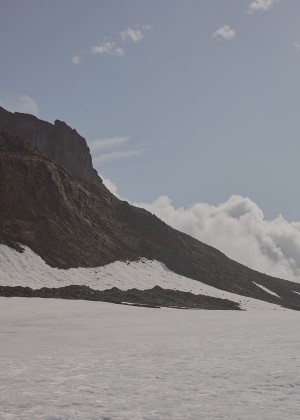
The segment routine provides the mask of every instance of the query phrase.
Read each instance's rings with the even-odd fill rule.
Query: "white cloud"
[[[39,108],[35,100],[31,97],[27,95],[19,95],[21,96],[13,95],[4,95],[0,97],[0,106],[1,106],[7,110],[13,112],[18,112],[31,114],[37,116],[39,115]]]
[[[151,203],[132,203],[133,205],[144,208],[151,212],[171,226],[180,231],[187,233],[195,238],[220,250],[232,259],[258,271],[274,276],[300,282],[300,222],[288,222],[280,215],[273,220],[266,220],[262,211],[250,198],[233,195],[225,202],[215,206],[207,203],[198,203],[186,208],[181,207],[176,208],[167,196],[161,196]],[[118,196],[117,185],[106,178],[104,183],[113,194]]]
[[[123,144],[128,141],[129,137],[127,136],[122,136],[118,137],[113,137],[101,139],[95,139],[94,141],[90,142],[89,143],[90,150],[93,151],[107,149],[112,148],[118,145]]]
[[[110,160],[117,160],[121,159],[134,157],[138,156],[142,153],[141,150],[126,150],[124,151],[114,151],[102,154],[92,159],[95,164],[97,164]]]
[[[236,33],[231,27],[227,25],[224,25],[221,27],[212,34],[212,38],[214,39],[218,39],[231,40],[235,38],[236,34]]]
[[[134,205],[145,208],[173,227],[190,235],[201,241],[219,249],[232,259],[256,270],[275,276],[300,282],[300,222],[288,222],[281,215],[272,221],[265,220],[262,210],[252,201],[248,198],[237,196],[233,196],[226,202],[216,206],[205,203],[199,203],[187,208],[175,208],[168,196],[163,196],[151,203],[134,203]]]
[[[257,11],[267,11],[271,9],[274,5],[279,3],[279,0],[253,0],[249,5],[247,11],[247,12],[251,14]]]
[[[108,55],[115,56],[119,57],[124,56],[124,52],[122,48],[117,46],[118,45],[114,42],[111,42],[107,41],[105,42],[104,42],[98,46],[95,46],[91,48],[91,53],[93,54]]]
[[[125,144],[129,140],[129,136],[120,136],[116,137],[113,137],[98,139],[88,143],[91,151],[93,155],[93,163],[97,165],[98,164],[107,161],[112,160],[116,160],[129,158],[136,157],[142,154],[146,149],[142,147],[134,149],[126,150],[115,150],[100,154],[96,155],[99,151],[112,149],[118,146]]]
[[[144,37],[143,33],[138,29],[134,29],[129,27],[125,30],[120,32],[121,39],[124,41],[129,40],[135,43],[136,43],[142,40]]]
[[[293,45],[297,50],[300,50],[300,43],[294,42]]]
[[[94,47],[90,48],[90,53],[92,54],[107,55],[121,57],[125,55],[123,48],[117,45],[116,41],[110,41],[106,40],[99,45]],[[125,30],[118,33],[122,41],[130,41],[136,43],[140,42],[144,37],[143,31],[148,31],[153,29],[153,26],[149,25],[142,25],[144,26],[137,25],[136,29],[129,27]],[[80,56],[73,56],[71,61],[75,64],[80,64]]]
[[[99,175],[102,179],[104,184],[109,191],[113,194],[119,198],[120,198],[118,194],[118,190],[116,184],[109,179],[104,177],[103,176],[99,174]]]
[[[73,64],[78,65],[80,64],[81,58],[81,57],[77,55],[73,55],[71,60]]]
[[[154,26],[152,25],[143,25],[142,28],[144,30],[148,30],[146,31],[150,30],[153,30],[154,28]]]

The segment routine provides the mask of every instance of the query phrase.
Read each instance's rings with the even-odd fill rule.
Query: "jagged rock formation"
[[[300,284],[274,278],[259,273],[233,261],[217,250],[173,229],[145,210],[134,207],[112,195],[102,183],[95,184],[73,175],[63,167],[39,152],[35,147],[27,143],[29,138],[16,138],[7,132],[0,136],[0,242],[17,248],[19,243],[27,245],[50,265],[63,268],[83,266],[100,266],[117,260],[132,259],[144,257],[161,261],[171,270],[177,273],[233,293],[256,298],[295,309],[300,310],[300,296],[293,291],[300,292]],[[259,284],[276,293],[279,297],[269,294],[254,283]]]
[[[80,177],[90,183],[97,184],[101,183],[101,179],[93,168],[90,152],[85,139],[78,134],[76,130],[71,128],[62,121],[56,120],[54,125],[48,122],[43,121],[32,115],[20,113],[11,113],[0,106],[0,131],[8,133],[16,138],[21,138],[29,142],[38,148],[40,152],[44,154],[52,160],[60,164],[65,168],[73,175]]]

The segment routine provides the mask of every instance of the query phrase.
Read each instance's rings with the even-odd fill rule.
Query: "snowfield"
[[[147,289],[158,286],[228,299],[239,303],[248,312],[137,308],[100,302],[23,298],[0,298],[0,419],[45,419],[49,420],[82,419],[122,420],[243,419],[299,419],[300,405],[299,353],[300,339],[299,329],[300,313],[261,301],[229,293],[173,273],[160,262],[143,259],[133,262],[116,262],[103,267],[62,270],[50,267],[37,255],[27,248],[21,253],[0,244],[0,286],[59,287],[73,284],[84,285],[100,290],[116,287],[125,290],[132,288]],[[269,293],[275,293],[264,288]]]
[[[278,312],[261,310],[245,312],[227,311],[212,311],[138,308],[98,302],[16,298],[0,298],[0,420],[23,419],[108,419],[115,420],[250,419],[299,419],[300,405],[300,336],[299,332],[300,314],[295,311]]]
[[[277,305],[223,291],[200,282],[179,275],[167,269],[165,265],[157,261],[152,261],[145,259],[132,262],[122,262],[118,261],[102,267],[92,268],[74,268],[66,270],[53,268],[48,265],[36,254],[29,248],[24,246],[24,252],[20,253],[4,245],[0,245],[0,286],[27,286],[33,289],[38,289],[42,287],[61,287],[74,284],[79,285],[86,285],[97,290],[103,290],[117,287],[122,290],[127,290],[132,288],[136,288],[142,290],[152,288],[157,285],[166,289],[173,289],[190,292],[197,294],[226,299],[239,303],[242,309],[251,310],[255,309],[286,310]],[[270,294],[277,294],[257,284]]]

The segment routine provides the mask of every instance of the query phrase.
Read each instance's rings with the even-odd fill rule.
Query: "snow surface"
[[[145,259],[132,262],[122,262],[118,261],[102,267],[92,268],[74,268],[66,270],[51,267],[29,248],[24,246],[24,252],[20,253],[4,245],[0,245],[0,285],[5,286],[26,286],[36,289],[43,287],[60,287],[74,284],[81,285],[87,285],[93,289],[102,290],[109,289],[113,287],[117,287],[122,290],[127,290],[132,288],[136,288],[142,290],[152,288],[157,285],[163,288],[180,290],[215,297],[232,300],[239,303],[241,308],[247,310],[263,308],[283,310],[280,306],[273,304],[223,291],[200,282],[178,275],[167,269],[165,265],[157,261],[152,261]]]
[[[273,295],[279,298],[281,298],[279,295],[265,287],[255,282],[252,282],[262,289],[268,293]]]
[[[300,314],[295,311],[253,311],[247,312],[225,311],[213,311],[137,308],[98,302],[16,298],[0,298],[0,420],[23,419],[45,419],[49,420],[84,419],[138,420],[261,419],[299,419],[300,405],[300,336],[299,332]]]

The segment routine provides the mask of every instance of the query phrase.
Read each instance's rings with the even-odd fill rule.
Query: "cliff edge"
[[[39,151],[68,170],[72,175],[77,176],[94,185],[99,185],[103,182],[93,167],[92,162],[91,154],[85,139],[78,134],[76,130],[71,128],[64,122],[57,120],[53,124],[39,119],[33,115],[15,112],[16,113],[9,112],[0,106],[0,132],[6,133],[15,138],[22,138],[37,147]]]

